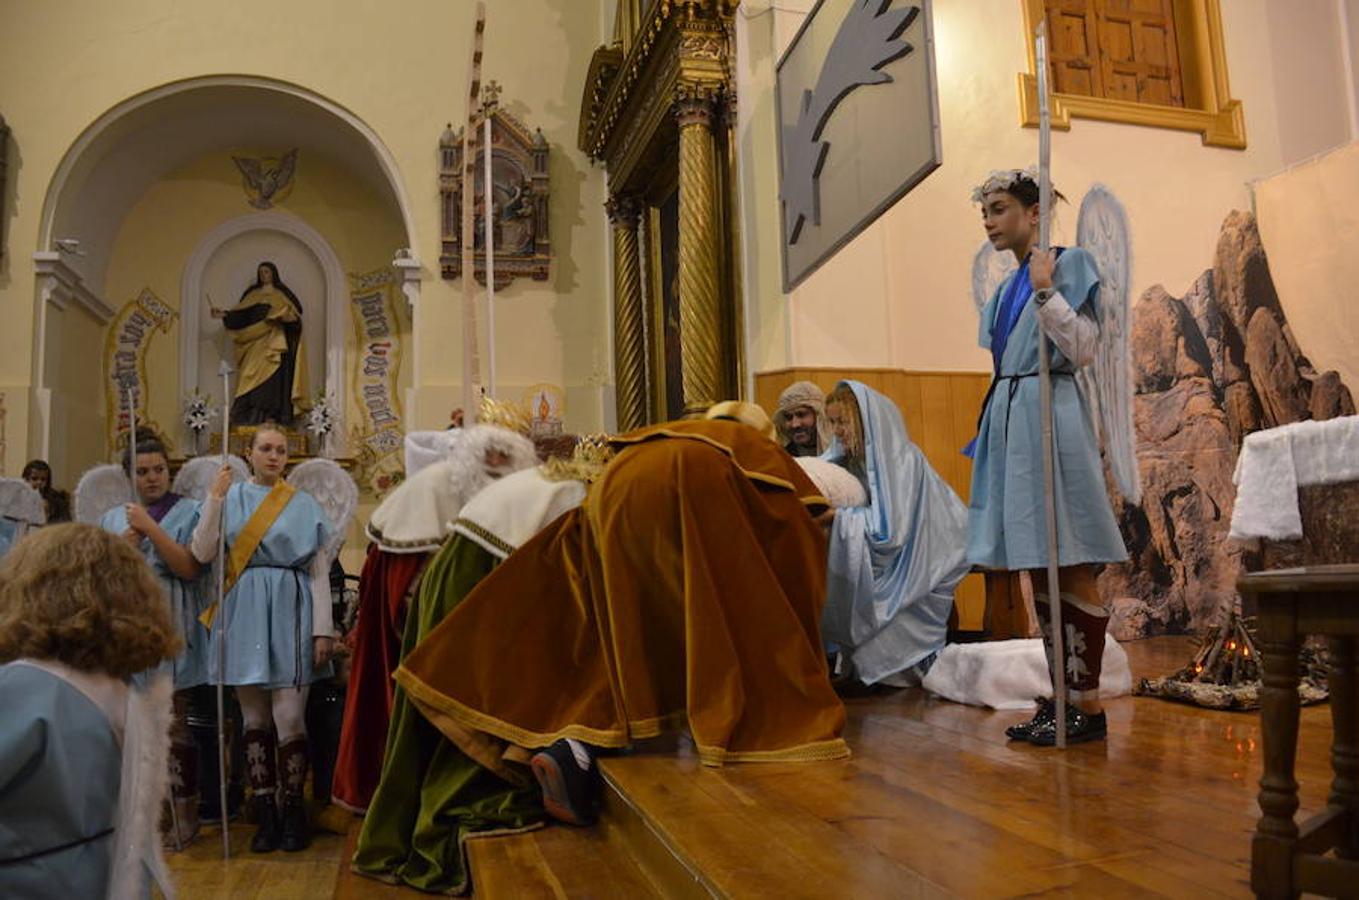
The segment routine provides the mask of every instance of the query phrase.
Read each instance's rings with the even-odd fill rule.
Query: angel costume
[[[426,562],[444,543],[463,504],[501,475],[536,465],[533,443],[513,431],[493,425],[478,425],[456,432],[460,439],[446,445],[445,459],[423,467],[394,490],[374,511],[365,531],[372,542],[360,578],[358,620],[352,633],[353,653],[332,798],[340,805],[358,813],[366,809],[380,778],[393,700],[392,675],[399,661],[409,599],[415,593]],[[487,450],[503,451],[509,463],[494,471],[485,465]]]
[[[462,893],[469,885],[463,842],[476,834],[503,833],[536,827],[544,817],[537,789],[530,778],[508,779],[478,764],[445,737],[413,705],[404,688],[398,684],[380,781],[364,820],[352,866],[357,873],[438,893]],[[536,467],[507,476],[484,489],[465,505],[453,526],[453,535],[429,564],[407,621],[401,651],[404,659],[458,606],[474,587],[514,550],[563,513],[579,505],[586,491],[578,480],[551,481]]]
[[[825,606],[822,612],[822,636],[850,658],[855,675],[866,684],[878,683],[926,661],[943,648],[955,590],[968,568],[962,554],[968,514],[960,499],[928,463],[920,449],[909,439],[896,403],[858,381],[847,381],[859,405],[868,500],[864,506],[837,509],[831,533]],[[830,461],[843,461],[846,453],[837,438],[824,456]]]
[[[174,895],[163,862],[157,824],[164,793],[171,687],[168,677],[154,678],[144,691],[103,674],[81,671],[52,660],[21,659],[0,666],[0,820],[0,897],[31,898],[84,898],[149,896],[150,880],[157,881],[166,897]]]
[[[329,583],[329,560],[322,551],[332,538],[332,527],[320,505],[305,491],[296,491],[269,526],[222,603],[211,629],[210,659],[217,660],[226,634],[223,685],[257,685],[269,689],[307,685],[331,674],[329,664],[319,671],[313,667],[312,637],[332,635],[332,613]],[[227,554],[273,488],[250,482],[233,483],[224,499]],[[215,500],[204,501],[202,520],[216,523]],[[202,554],[198,545],[209,532],[201,528],[195,536],[194,556],[211,558],[215,549]],[[217,684],[215,667],[209,678]]]
[[[210,607],[203,617],[211,629],[211,682],[236,686],[245,726],[242,738],[258,828],[251,840],[252,851],[302,850],[311,840],[301,797],[311,759],[304,715],[309,684],[331,674],[331,663],[314,667],[314,637],[333,637],[329,576],[333,528],[323,507],[308,493],[282,481],[270,486],[246,482],[232,484],[222,502],[228,589],[219,609]],[[191,551],[200,560],[211,559],[216,551],[219,501],[211,496],[204,502],[200,525],[195,533]],[[280,770],[283,776],[283,808],[281,821],[276,814],[275,798]],[[335,466],[329,460],[311,460],[302,465]],[[289,479],[297,479],[301,465]]]
[[[31,528],[40,526],[46,522],[45,504],[42,495],[23,479],[0,477],[0,559]]]
[[[1119,562],[1128,557],[1109,502],[1094,427],[1075,376],[1077,366],[1093,359],[1097,337],[1099,273],[1091,256],[1079,247],[1058,251],[1052,297],[1040,307],[1033,299],[1027,260],[999,286],[980,314],[979,344],[993,353],[994,374],[972,446],[973,466],[968,522],[967,562],[987,569],[1008,570],[1041,569],[1047,565],[1043,461],[1038,372],[1039,317],[1055,345],[1051,353],[1053,428],[1059,566]]]
[[[181,654],[171,661],[164,661],[155,671],[172,672],[175,691],[186,690],[208,682],[208,632],[197,617],[202,613],[206,591],[206,576],[190,580],[183,579],[173,573],[149,539],[143,537],[140,547],[144,557],[164,588],[169,601],[172,621],[177,625],[185,646]],[[188,545],[199,519],[200,503],[169,490],[160,499],[146,506],[147,512],[176,543]],[[119,504],[108,510],[101,519],[100,527],[119,536],[129,529],[125,505]]]

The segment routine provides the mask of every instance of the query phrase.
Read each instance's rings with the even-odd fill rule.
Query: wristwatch
[[[1034,294],[1036,303],[1041,306],[1045,304],[1051,297],[1053,293],[1053,289],[1049,288],[1037,289]]]

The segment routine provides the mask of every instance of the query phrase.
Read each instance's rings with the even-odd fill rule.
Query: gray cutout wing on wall
[[[941,163],[930,0],[818,0],[778,63],[776,97],[780,172],[781,234],[785,290],[798,284]]]
[[[819,178],[831,145],[820,139],[828,121],[841,101],[860,86],[892,82],[892,76],[879,70],[886,64],[911,52],[914,48],[910,43],[898,39],[921,12],[918,6],[889,11],[892,0],[856,0],[837,32],[813,89],[804,90],[800,113],[795,124],[784,127],[784,165],[781,195],[785,205],[785,226],[788,244],[795,244],[809,215],[814,224],[820,224]]]

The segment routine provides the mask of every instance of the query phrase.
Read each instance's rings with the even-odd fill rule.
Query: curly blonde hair
[[[25,658],[56,660],[79,670],[98,672],[125,679],[179,653],[183,642],[174,628],[163,588],[145,561],[126,541],[102,529],[79,522],[46,527],[21,539],[0,564],[0,663]]]
[[[843,415],[849,426],[848,440],[842,441],[843,447],[849,459],[860,462],[864,460],[864,431],[861,412],[858,400],[849,384],[841,382],[825,397],[825,406],[840,405],[843,411]]]

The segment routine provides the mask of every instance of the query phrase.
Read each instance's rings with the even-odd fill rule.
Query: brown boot
[[[1066,655],[1065,678],[1070,697],[1075,702],[1098,699],[1099,687],[1109,614],[1107,610],[1087,602],[1071,594],[1063,593],[1061,602]]]
[[[169,802],[171,807],[165,844],[177,850],[189,845],[198,832],[198,747],[191,742],[171,743],[169,755]]]
[[[303,736],[286,742],[279,748],[279,752],[284,784],[282,818],[282,832],[280,846],[285,852],[295,852],[305,849],[310,844],[310,833],[303,796],[303,791],[308,769],[309,758],[307,737]]]
[[[279,847],[281,838],[277,811],[276,796],[278,784],[275,741],[271,729],[252,729],[245,732],[243,739],[247,773],[253,797],[252,803],[258,828],[250,843],[252,852],[261,853],[273,851]]]

